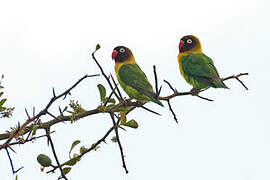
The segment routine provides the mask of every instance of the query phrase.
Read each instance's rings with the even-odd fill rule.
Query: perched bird
[[[157,99],[152,87],[147,78],[145,74],[140,68],[137,64],[131,50],[126,47],[122,46],[117,46],[119,47],[115,47],[112,53],[112,59],[115,60],[115,70],[117,78],[120,84],[124,91],[128,94],[130,98],[143,102],[151,101],[163,106],[163,104]]]
[[[228,88],[223,82],[219,76],[218,72],[212,60],[206,55],[202,52],[200,40],[196,37],[192,35],[189,35],[182,37],[179,44],[179,48],[178,61],[181,75],[182,75],[187,82],[193,86],[193,90],[198,90],[204,88],[210,87],[219,88]]]

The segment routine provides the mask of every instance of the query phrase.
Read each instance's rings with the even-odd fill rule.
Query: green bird
[[[152,86],[149,82],[145,74],[140,68],[137,64],[131,50],[126,47],[122,46],[117,46],[119,47],[115,47],[112,53],[112,59],[115,60],[115,72],[118,80],[120,84],[123,89],[128,95],[130,98],[135,99],[142,102],[146,102],[151,101],[160,105],[163,106],[163,105],[156,97],[156,95],[153,90]]]
[[[202,52],[200,40],[196,37],[192,35],[188,35],[183,37],[182,37],[179,44],[179,48],[178,61],[181,75],[183,76],[187,83],[188,83],[193,86],[193,90],[197,90],[210,87],[219,88],[228,88],[223,82],[218,73],[213,61],[206,55]]]

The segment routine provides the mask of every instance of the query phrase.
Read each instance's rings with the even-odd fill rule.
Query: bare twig
[[[17,136],[18,132],[19,132],[23,129],[29,124],[35,120],[46,114],[49,108],[53,103],[55,101],[63,96],[66,97],[67,94],[74,88],[83,80],[86,78],[91,77],[98,76],[100,75],[97,74],[93,75],[86,75],[80,79],[72,86],[71,87],[61,94],[52,98],[51,99],[44,109],[41,111],[36,115],[31,118],[28,118],[24,124],[22,126],[18,127],[16,131],[12,132],[7,140],[4,144],[0,145],[0,150],[9,146],[9,144],[13,138]],[[29,115],[28,112],[27,114]]]
[[[155,94],[156,97],[154,98],[158,98],[160,91],[159,93],[158,84],[158,80],[156,71],[156,67],[154,64],[153,69],[155,81],[155,86],[156,96]]]
[[[174,119],[176,122],[177,123],[178,123],[178,119],[177,119],[176,115],[173,110],[170,103],[170,100],[167,100],[167,101],[169,108],[169,109],[173,115]]]
[[[161,116],[162,115],[150,109],[145,107],[146,106],[141,105],[140,107],[146,110],[147,111],[148,111],[154,114],[159,115]]]
[[[172,86],[168,81],[164,80],[165,83],[168,84],[168,85],[173,92],[176,93],[177,93],[177,90],[172,87]]]
[[[121,98],[117,100],[120,100],[118,101],[123,100],[123,98],[121,93],[117,85],[117,84],[114,79],[111,73],[110,76],[113,82],[117,89],[117,91],[120,97]]]
[[[112,111],[110,114],[111,119],[112,119],[115,131],[116,137],[119,147],[121,155],[122,163],[124,165],[122,165],[125,170],[126,173],[128,173],[128,172],[125,161],[124,157],[123,150],[120,140],[118,132],[118,123],[117,125],[114,118],[114,114]]]
[[[95,52],[99,49],[97,49],[92,53],[92,57],[99,68],[104,78],[105,78],[109,85],[112,91],[113,91],[114,87],[113,89],[112,83],[111,83],[109,78],[105,73],[102,67],[96,59],[95,56]],[[115,93],[114,93],[118,100],[120,100],[120,97]]]
[[[16,170],[14,170],[13,162],[12,161],[11,157],[7,148],[5,148],[6,151],[9,159],[12,170],[12,173],[15,174],[23,168],[23,166]]]
[[[247,86],[238,78],[241,76],[248,75],[248,73],[241,73],[237,75],[233,75],[225,78],[222,78],[223,81],[231,79],[235,79],[240,82],[243,87],[247,90],[248,90]]]
[[[60,164],[55,150],[53,142],[50,135],[50,129],[48,129],[50,128],[46,129],[46,135],[51,146],[52,151],[58,167],[61,173],[61,178],[65,178],[63,179],[68,180],[64,173],[62,168]]]

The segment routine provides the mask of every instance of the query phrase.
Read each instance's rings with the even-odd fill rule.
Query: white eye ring
[[[126,52],[125,51],[125,49],[124,48],[120,48],[119,52],[120,51],[122,53]]]
[[[192,39],[188,39],[187,42],[189,44],[193,43],[192,42]]]

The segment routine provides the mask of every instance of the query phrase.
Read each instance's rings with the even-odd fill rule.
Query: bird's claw
[[[198,96],[199,92],[200,94],[200,89],[192,88],[190,91],[191,95],[196,96]]]

